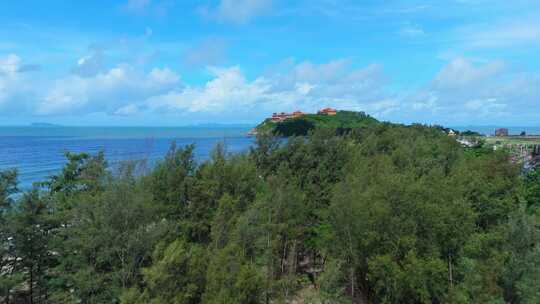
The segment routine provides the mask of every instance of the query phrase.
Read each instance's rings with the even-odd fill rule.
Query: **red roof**
[[[272,120],[277,121],[283,120],[294,117],[298,117],[306,114],[298,110],[297,111],[290,113],[283,112],[275,113],[272,114]]]
[[[326,114],[331,113],[337,113],[337,110],[332,108],[325,108],[321,110],[318,113]]]

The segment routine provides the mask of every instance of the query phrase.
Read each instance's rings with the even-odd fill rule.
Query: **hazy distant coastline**
[[[30,124],[30,127],[63,127],[60,125],[51,123],[41,122],[35,122]]]
[[[501,128],[507,128],[510,135],[518,135],[524,131],[530,135],[540,135],[540,126],[516,126],[494,125],[487,126],[449,126],[453,129],[460,131],[466,131],[468,130],[477,132],[484,135],[494,135],[496,129]]]

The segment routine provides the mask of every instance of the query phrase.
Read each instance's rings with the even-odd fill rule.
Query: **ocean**
[[[65,152],[85,152],[93,154],[103,151],[110,165],[113,166],[124,160],[147,160],[150,164],[165,156],[173,141],[179,147],[191,144],[195,145],[194,157],[199,162],[208,159],[212,150],[218,142],[224,142],[228,153],[246,152],[253,143],[254,139],[246,135],[250,127],[0,127],[0,170],[7,169],[17,169],[19,174],[19,188],[24,189],[30,188],[34,182],[42,181],[59,172],[66,162]]]
[[[246,135],[251,127],[74,127],[41,127],[30,126],[26,127],[0,127],[0,169],[17,169],[19,173],[19,185],[21,189],[29,189],[33,182],[43,181],[52,175],[58,173],[66,162],[65,152],[85,152],[93,154],[103,150],[111,167],[125,160],[147,160],[150,164],[164,157],[173,141],[180,147],[190,144],[195,144],[194,156],[197,161],[201,162],[209,158],[212,150],[218,142],[224,142],[229,153],[235,153],[247,151],[255,139]],[[488,126],[476,127],[454,127],[459,130],[472,130],[488,135],[494,133],[496,127]],[[524,130],[529,134],[540,134],[540,128],[522,127],[509,127],[510,134],[517,134]]]

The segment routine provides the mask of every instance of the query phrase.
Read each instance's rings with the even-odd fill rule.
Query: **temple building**
[[[319,115],[335,115],[337,114],[337,110],[332,108],[325,108],[319,111],[318,112]]]
[[[287,119],[292,118],[297,118],[309,114],[298,110],[291,113],[281,112],[277,112],[273,113],[270,119],[271,122],[281,122]],[[317,114],[320,115],[328,115],[332,116],[337,114],[337,110],[332,108],[325,108],[323,109],[318,111]]]

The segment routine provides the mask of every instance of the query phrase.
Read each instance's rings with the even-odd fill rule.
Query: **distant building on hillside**
[[[292,115],[294,118],[303,116],[304,115],[306,114],[300,111],[296,111],[292,113]]]
[[[273,113],[271,120],[274,122],[280,122],[288,118],[292,117],[292,114],[287,113],[283,112],[279,112],[281,113]]]
[[[291,113],[281,112],[277,112],[273,113],[269,120],[272,122],[281,122],[287,119],[292,118],[297,118],[309,114],[303,112],[299,110],[298,110]],[[337,114],[337,110],[332,108],[326,108],[319,111],[318,112],[319,115],[328,115],[332,116]]]
[[[495,130],[495,136],[500,137],[507,137],[509,134],[509,132],[507,128],[500,128]]]
[[[273,113],[272,117],[270,118],[272,122],[281,122],[287,119],[291,118],[295,118],[300,117],[307,114],[300,111],[296,111],[292,113],[281,112],[277,113]]]
[[[319,111],[318,112],[319,115],[335,115],[337,114],[337,110],[332,108],[325,108]]]

